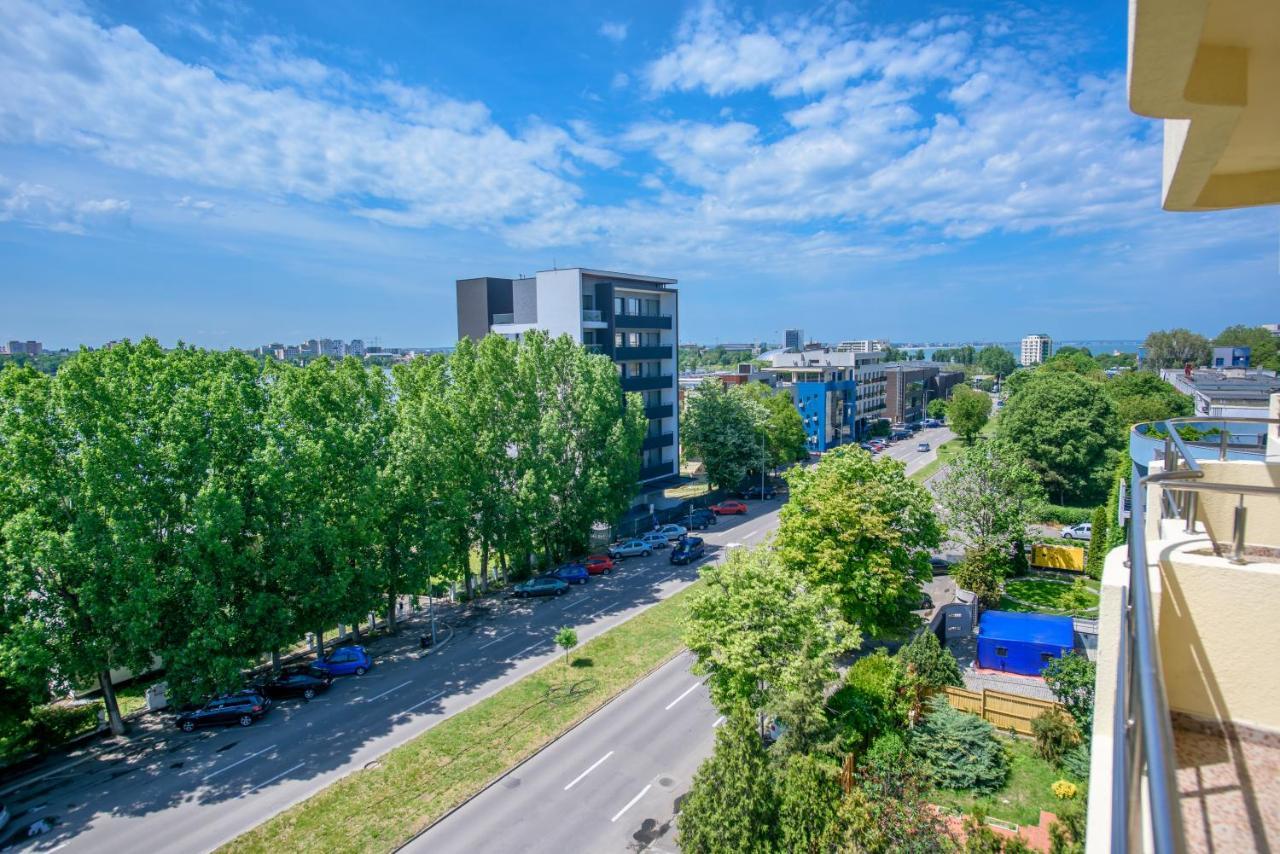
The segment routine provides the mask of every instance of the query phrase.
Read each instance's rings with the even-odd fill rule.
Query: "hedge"
[[[1090,507],[1074,507],[1045,503],[1038,510],[1042,521],[1064,525],[1073,525],[1091,521],[1094,508]]]

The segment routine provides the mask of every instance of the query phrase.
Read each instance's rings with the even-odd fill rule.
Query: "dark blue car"
[[[678,565],[687,564],[703,556],[705,551],[704,539],[697,537],[686,537],[680,541],[670,555],[670,563]]]
[[[324,676],[334,676],[354,674],[358,676],[368,671],[373,665],[372,658],[362,646],[345,646],[336,649],[323,659],[313,662],[310,666],[311,672]]]
[[[570,584],[586,584],[589,578],[589,574],[585,564],[576,562],[562,565],[552,572],[548,573],[548,577],[556,578]]]

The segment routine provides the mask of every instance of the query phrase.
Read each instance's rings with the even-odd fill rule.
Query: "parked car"
[[[746,487],[738,493],[743,498],[761,500],[766,500],[773,499],[777,492],[770,486],[766,484],[763,488],[758,484]]]
[[[937,419],[929,419],[924,422],[924,426],[927,428],[938,428],[942,426],[942,422]]]
[[[748,510],[747,505],[740,501],[734,500],[727,500],[710,506],[709,509],[718,515],[746,514]]]
[[[919,442],[917,445],[917,451],[922,453],[931,451],[931,447],[929,442],[925,441],[926,442]]]
[[[609,556],[615,560],[619,560],[626,557],[641,556],[649,556],[654,549],[646,541],[639,539],[628,539],[615,544],[609,548]]]
[[[373,667],[373,660],[363,646],[342,646],[333,650],[322,660],[317,660],[310,665],[311,672],[320,676],[336,676],[353,674],[357,676],[361,676]]]
[[[260,690],[269,698],[278,698],[301,697],[310,701],[316,694],[326,692],[333,682],[332,677],[317,675],[301,669],[288,669],[271,679],[260,684]]]
[[[951,563],[945,559],[940,557],[932,557],[930,560],[932,574],[936,576],[949,574],[951,567]]]
[[[1092,524],[1087,522],[1065,527],[1061,531],[1060,536],[1065,539],[1091,539]]]
[[[704,540],[699,537],[688,537],[680,541],[672,551],[670,557],[670,564],[681,565],[687,564],[703,556],[705,552]]]
[[[911,434],[910,432],[904,429],[900,429],[893,432],[889,438],[893,441],[898,441],[910,438]]]
[[[926,592],[922,592],[916,607],[916,610],[928,610],[934,607],[933,601],[930,595]]]
[[[589,578],[589,573],[586,567],[583,563],[574,562],[565,564],[548,573],[547,577],[555,578],[570,584],[586,584]]]
[[[659,530],[646,533],[639,537],[642,541],[649,545],[650,548],[655,550],[668,548],[669,544],[668,537]]]
[[[594,575],[607,573],[611,573],[615,565],[615,561],[610,556],[597,554],[587,557],[584,562],[584,566],[589,574]]]
[[[690,513],[689,520],[689,526],[695,530],[702,530],[717,523],[718,519],[715,513],[707,508],[697,508]]]
[[[681,525],[675,524],[667,524],[659,528],[657,533],[661,534],[669,541],[679,539],[687,534],[687,529]]]
[[[186,712],[178,716],[175,722],[178,727],[187,733],[201,726],[222,725],[239,725],[243,727],[249,726],[265,714],[267,706],[262,695],[252,694],[243,694],[227,697],[215,698],[196,710]]]
[[[566,582],[554,577],[541,576],[516,585],[513,589],[513,595],[519,598],[525,598],[533,596],[545,596],[562,595],[570,588]]]

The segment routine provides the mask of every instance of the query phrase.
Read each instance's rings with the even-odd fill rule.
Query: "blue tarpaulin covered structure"
[[[979,667],[1027,675],[1039,675],[1048,662],[1072,652],[1074,645],[1073,619],[1067,616],[995,611],[986,611],[980,616],[977,644],[977,659]]]

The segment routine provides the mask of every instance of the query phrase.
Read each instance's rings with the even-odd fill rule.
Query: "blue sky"
[[[1140,338],[1150,329],[1182,325],[1212,334],[1229,323],[1280,320],[1277,215],[1270,209],[1191,215],[1160,211],[1161,125],[1130,114],[1125,100],[1125,4],[726,3],[454,3],[44,2],[5,0],[0,18],[0,338],[38,338],[55,347],[145,335],[218,347],[317,337],[358,337],[401,345],[449,344],[455,337],[453,279],[581,265],[680,278],[684,340],[779,339],[782,327],[796,325],[819,338],[888,337],[897,340],[1011,339],[1035,330],[1066,338]]]

